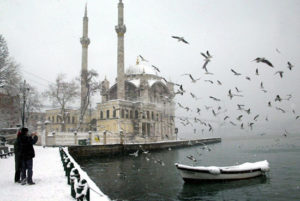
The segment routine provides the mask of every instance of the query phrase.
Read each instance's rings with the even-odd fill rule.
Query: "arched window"
[[[134,111],[130,110],[130,119],[134,118],[133,117],[133,112]]]
[[[100,111],[100,119],[103,119],[103,111]]]
[[[154,120],[154,112],[152,110],[151,115],[151,119]]]
[[[151,112],[147,111],[147,119],[150,119],[150,113]]]
[[[110,117],[110,111],[108,109],[106,112],[106,118],[109,119]]]
[[[128,110],[126,108],[125,113],[126,118],[129,118]]]
[[[121,112],[121,118],[124,118],[124,109],[122,109]]]
[[[138,112],[139,111],[135,110],[135,119],[138,119]]]
[[[116,110],[113,110],[113,118],[116,118]]]

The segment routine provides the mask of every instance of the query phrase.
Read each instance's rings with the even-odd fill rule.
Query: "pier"
[[[210,138],[206,139],[186,140],[166,141],[146,143],[123,144],[117,144],[97,145],[75,146],[69,146],[68,148],[69,152],[75,159],[79,159],[85,157],[103,157],[117,155],[127,154],[134,151],[142,149],[151,151],[156,150],[161,150],[171,148],[177,148],[191,146],[215,143],[217,143],[221,142],[221,138]]]

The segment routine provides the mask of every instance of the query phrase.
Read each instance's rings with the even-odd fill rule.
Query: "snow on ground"
[[[7,158],[0,158],[0,201],[23,201],[27,200],[34,201],[74,201],[70,194],[70,187],[67,183],[67,178],[65,175],[60,157],[58,148],[46,148],[35,146],[35,157],[33,160],[33,181],[37,184],[33,185],[27,185],[27,184],[23,186],[18,183],[14,183],[15,165],[14,156],[10,156]]]

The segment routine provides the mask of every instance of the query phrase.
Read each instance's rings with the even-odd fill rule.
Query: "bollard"
[[[67,178],[68,181],[67,182],[70,186],[70,173],[73,168],[74,168],[74,164],[71,162],[70,162],[68,167],[67,168],[66,174]]]
[[[64,160],[63,167],[64,165],[64,170],[66,173],[66,166],[70,160],[69,158],[65,158]]]
[[[80,179],[80,177],[79,173],[77,169],[73,168],[71,171],[70,175],[71,191],[71,196],[74,198],[76,198],[76,194],[75,187],[77,187],[77,184]]]
[[[84,198],[88,201],[90,200],[90,194],[88,185],[86,180],[84,179],[82,179],[78,185],[78,186],[76,190],[77,193],[76,194],[77,196],[76,197],[77,201],[83,201],[84,199]]]

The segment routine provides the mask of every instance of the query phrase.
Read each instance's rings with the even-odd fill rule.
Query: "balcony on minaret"
[[[116,24],[115,29],[118,35],[124,35],[124,34],[126,31],[126,26],[124,25],[117,25]]]
[[[83,47],[88,47],[88,46],[90,43],[90,39],[86,37],[82,37],[81,36],[80,41]]]

